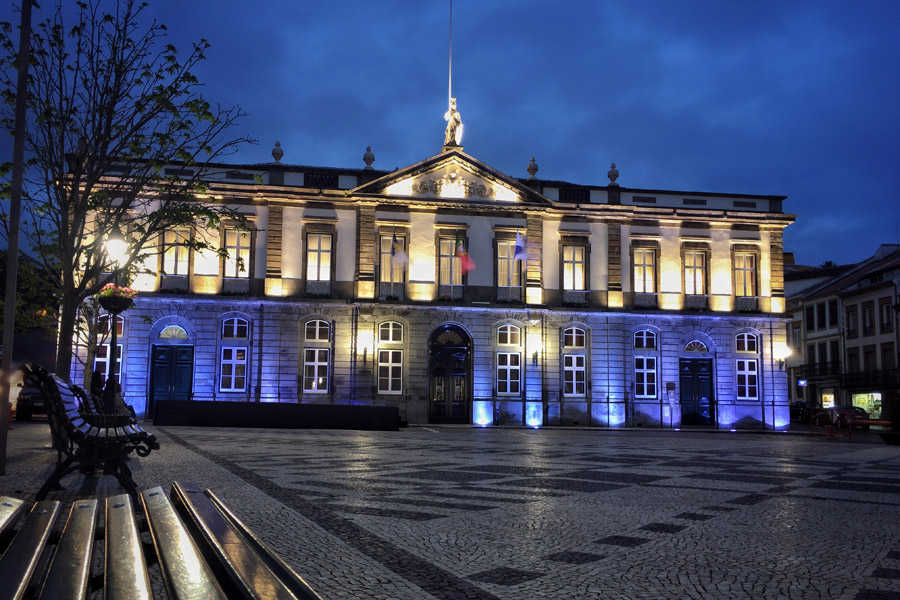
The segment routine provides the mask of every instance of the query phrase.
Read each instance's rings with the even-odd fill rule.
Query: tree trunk
[[[74,329],[76,320],[77,302],[67,295],[64,295],[60,307],[60,312],[55,373],[64,380],[69,381],[71,368],[74,333]]]

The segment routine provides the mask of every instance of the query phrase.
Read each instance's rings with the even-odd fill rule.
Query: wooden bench
[[[34,504],[15,536],[6,547],[0,546],[0,600],[34,597],[53,599],[83,599],[102,588],[102,598],[110,599],[193,598],[201,599],[238,598],[321,600],[320,596],[245,525],[209,490],[202,492],[192,483],[174,482],[168,496],[162,486],[144,490],[140,495],[143,517],[134,513],[131,496],[123,494],[107,499],[101,515],[98,500],[78,500],[73,503],[60,535],[56,533],[61,507],[58,501],[40,501]],[[10,530],[28,508],[22,500],[0,496],[0,540],[11,537]],[[158,567],[166,590],[152,589],[149,569]],[[102,541],[102,571],[94,555],[95,541]],[[141,543],[141,531],[149,531],[152,543]]]
[[[70,384],[39,366],[27,364],[22,366],[26,383],[39,391],[44,402],[50,427],[53,446],[57,453],[57,463],[55,469],[36,495],[36,500],[44,500],[51,489],[59,489],[62,478],[76,471],[89,472],[99,468],[116,477],[127,492],[137,499],[137,488],[126,462],[132,451],[143,458],[160,446],[155,437],[140,426],[132,412],[117,414],[106,414],[101,411],[102,403],[80,388]]]

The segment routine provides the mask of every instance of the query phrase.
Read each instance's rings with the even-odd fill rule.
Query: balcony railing
[[[841,361],[835,361],[833,362],[828,362],[805,364],[798,368],[798,377],[803,378],[828,377],[841,376]]]
[[[897,387],[900,383],[900,370],[896,369],[881,370],[852,373],[845,374],[841,378],[841,387],[845,389],[873,388],[883,388]]]

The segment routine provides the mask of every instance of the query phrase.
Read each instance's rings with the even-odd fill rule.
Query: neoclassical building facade
[[[141,292],[134,307],[119,317],[119,376],[124,400],[149,419],[160,399],[205,402],[213,412],[220,401],[395,405],[407,424],[445,423],[535,426],[781,428],[788,424],[787,381],[783,365],[785,337],[782,231],[794,218],[781,210],[784,197],[636,189],[619,185],[614,164],[605,185],[585,185],[538,179],[533,158],[526,179],[507,176],[451,144],[436,155],[396,172],[374,171],[369,151],[362,169],[292,166],[279,162],[245,165],[219,165],[204,174],[210,196],[239,210],[250,224],[249,231],[225,222],[217,232],[185,226],[166,231],[157,263],[132,284]],[[192,236],[212,236],[229,255],[190,251],[180,243]],[[101,345],[94,367],[108,372],[108,347]],[[77,366],[71,375],[76,383],[83,375]]]

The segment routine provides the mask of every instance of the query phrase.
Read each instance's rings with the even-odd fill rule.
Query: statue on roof
[[[462,138],[462,133],[463,127],[460,115],[457,108],[456,98],[450,98],[450,103],[449,110],[445,113],[444,117],[447,122],[444,145],[447,146],[459,146]]]

